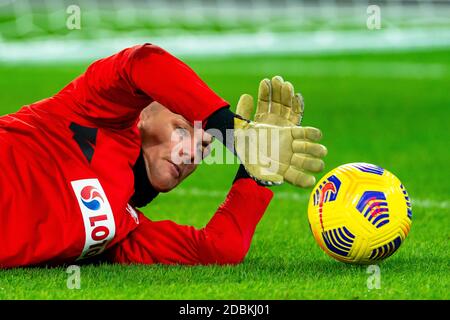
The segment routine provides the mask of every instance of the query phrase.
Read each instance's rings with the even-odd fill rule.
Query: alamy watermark
[[[67,288],[71,290],[76,289],[81,289],[81,270],[79,266],[77,265],[71,265],[66,269],[66,274],[67,272],[68,276],[66,283]]]
[[[369,30],[377,30],[381,29],[381,8],[377,5],[370,5],[369,7],[368,5],[366,12],[368,16],[366,21],[366,25]]]
[[[202,162],[208,164],[236,164],[238,161],[234,154],[236,150],[240,150],[240,160],[246,164],[261,166],[264,173],[269,175],[274,173],[278,170],[280,154],[280,140],[279,129],[275,128],[241,129],[226,129],[224,137],[221,131],[214,129],[202,130],[202,122],[195,120],[193,130],[193,135],[190,131],[182,129],[175,129],[172,133],[171,140],[174,145],[171,152],[171,160],[175,165],[184,164],[199,164]],[[214,137],[220,141],[224,141],[229,152],[224,153],[223,144],[210,144],[205,148],[201,146],[205,135]]]
[[[371,275],[367,278],[367,286],[368,290],[380,289],[381,287],[381,270],[379,266],[377,265],[369,265],[366,271],[366,273]]]
[[[77,5],[71,5],[67,7],[66,12],[68,16],[66,20],[66,26],[68,30],[80,30],[81,28],[81,8]]]

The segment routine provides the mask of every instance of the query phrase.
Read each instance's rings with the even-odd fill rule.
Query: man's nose
[[[196,158],[196,146],[195,142],[191,139],[185,139],[182,144],[182,148],[180,148],[179,153],[179,157],[182,159],[182,163],[187,164],[193,164]]]

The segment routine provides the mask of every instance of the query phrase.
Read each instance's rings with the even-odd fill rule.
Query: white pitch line
[[[210,190],[198,188],[190,188],[188,189],[176,189],[169,195],[178,196],[184,196],[207,197],[212,197],[217,198],[224,199],[228,191],[224,190]],[[414,210],[414,207],[429,209],[450,209],[450,201],[441,201],[429,199],[419,199],[412,199],[412,206]],[[273,188],[274,192],[274,199],[283,199],[293,201],[304,201],[309,199],[310,194],[305,192],[306,193],[298,193],[282,191],[277,191]]]
[[[414,209],[414,206],[418,207],[427,208],[443,209],[447,209],[450,208],[450,201],[440,201],[428,199],[412,199],[412,205]]]

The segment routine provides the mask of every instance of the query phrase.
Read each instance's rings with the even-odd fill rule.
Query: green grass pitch
[[[367,286],[367,267],[346,265],[331,259],[317,246],[309,230],[306,211],[309,191],[286,186],[275,188],[275,196],[257,230],[247,258],[241,265],[223,267],[139,266],[102,265],[81,267],[81,290],[70,290],[66,288],[67,274],[64,268],[44,269],[26,268],[0,271],[0,299],[318,299],[449,299],[450,261],[450,206],[449,141],[448,120],[450,116],[450,50],[411,53],[357,54],[318,56],[270,56],[190,59],[186,60],[216,91],[235,105],[241,92],[256,94],[259,79],[277,74],[292,82],[305,96],[306,106],[304,124],[321,127],[329,153],[326,160],[326,171],[348,162],[364,161],[380,165],[397,175],[406,187],[413,201],[413,228],[398,252],[380,264],[381,288],[369,290]],[[153,220],[172,219],[179,223],[202,227],[224,198],[235,173],[237,165],[203,165],[174,192],[159,197],[143,211]],[[53,94],[85,69],[87,63],[80,64],[38,65],[0,65],[0,115],[16,111],[22,106]]]

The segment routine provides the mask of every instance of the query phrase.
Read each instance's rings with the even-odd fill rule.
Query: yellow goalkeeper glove
[[[294,95],[293,86],[288,82],[284,82],[282,78],[278,76],[271,80],[265,79],[261,81],[259,91],[257,108],[254,121],[250,121],[253,110],[253,97],[247,94],[242,95],[237,106],[235,122],[235,148],[237,154],[250,176],[263,184],[270,185],[279,185],[285,181],[296,186],[305,187],[313,186],[316,181],[312,173],[322,172],[324,165],[322,158],[327,154],[327,150],[323,145],[316,143],[322,138],[321,130],[311,127],[300,127],[304,109],[301,94]]]

